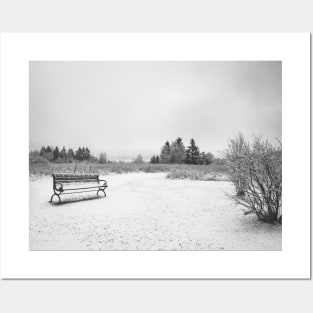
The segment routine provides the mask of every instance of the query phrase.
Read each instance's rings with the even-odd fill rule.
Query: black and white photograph
[[[29,69],[29,249],[33,250],[154,251],[165,250],[204,251],[282,251],[282,61],[30,61]]]
[[[242,313],[313,312],[312,291],[312,120],[312,1],[192,1],[167,0],[163,1],[39,1],[3,0],[0,6],[0,303],[0,312],[60,313],[65,312],[146,312],[153,313],[180,312],[238,312]]]

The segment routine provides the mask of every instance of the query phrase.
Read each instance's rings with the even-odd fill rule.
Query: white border
[[[175,34],[147,33],[120,34],[76,33],[68,34],[10,33],[1,35],[1,274],[2,278],[310,278],[310,272],[310,34],[233,34],[179,33]],[[283,68],[283,206],[284,210],[283,233],[283,250],[278,252],[223,251],[175,252],[123,252],[119,251],[79,252],[37,252],[28,250],[28,161],[28,93],[28,66],[30,60],[282,60]],[[26,188],[14,189],[16,183]]]

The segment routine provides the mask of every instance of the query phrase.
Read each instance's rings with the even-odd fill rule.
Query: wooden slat
[[[96,179],[70,179],[72,180],[64,179],[55,179],[55,182],[66,183],[84,182],[97,182],[100,180]]]
[[[57,182],[63,183],[82,182],[98,182],[99,180],[99,175],[94,175],[70,174],[53,174],[54,181]]]
[[[78,171],[73,173],[74,172],[65,171],[63,172],[55,172],[51,174],[56,175],[77,175],[75,176],[79,175],[83,176],[84,175],[98,175],[98,173],[92,172],[86,173],[88,172],[82,172]]]
[[[100,176],[98,175],[69,175],[53,174],[54,177],[58,179],[63,178],[71,179],[74,178],[97,178]]]
[[[99,189],[99,187],[97,186],[92,186],[94,187],[89,187],[75,188],[71,189],[73,188],[65,188],[64,191],[78,190],[91,189],[96,189],[94,188]]]
[[[62,195],[67,195],[79,193],[91,192],[95,192],[97,190],[85,190],[83,191],[71,192],[65,193],[67,192],[62,193]]]

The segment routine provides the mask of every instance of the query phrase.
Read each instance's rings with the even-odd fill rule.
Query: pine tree
[[[45,147],[43,146],[40,151],[40,155],[42,156],[47,152]]]
[[[91,155],[90,151],[87,146],[85,151],[86,153],[86,160],[89,160]]]
[[[170,163],[171,156],[171,152],[170,145],[169,141],[166,141],[166,142],[162,148],[161,151],[160,158],[160,162],[163,163]]]
[[[53,159],[56,160],[58,159],[60,155],[59,149],[56,145],[56,147],[53,152]]]
[[[76,152],[75,153],[74,159],[75,157],[75,159],[80,161],[83,160],[83,152],[81,147],[80,146]]]
[[[74,159],[74,153],[73,149],[69,148],[67,153],[67,157],[69,160]]]
[[[170,163],[175,163],[180,164],[184,163],[186,155],[186,151],[183,143],[182,138],[178,137],[174,143],[173,141],[170,147]]]
[[[64,160],[66,159],[67,155],[65,147],[63,145],[62,151],[61,149],[60,156],[63,161]]]
[[[155,156],[156,155],[153,155],[150,160],[151,165],[152,164],[155,164],[156,163]]]
[[[84,160],[86,160],[86,150],[84,146],[82,149],[82,155],[81,159]]]
[[[156,164],[160,163],[160,159],[159,156],[156,156],[155,161]]]
[[[196,146],[195,142],[196,141],[192,138],[190,142],[190,147],[189,145],[186,151],[186,156],[185,163],[188,164],[199,164],[200,162],[200,152],[198,147]]]

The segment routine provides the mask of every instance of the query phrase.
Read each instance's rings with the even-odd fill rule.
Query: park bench
[[[106,180],[99,179],[99,175],[94,175],[72,174],[52,174],[53,180],[53,194],[51,197],[50,202],[52,202],[54,196],[57,196],[59,199],[59,204],[61,201],[60,194],[70,194],[88,192],[93,191],[97,191],[97,196],[101,190],[106,197],[105,189],[108,187]],[[86,183],[89,186],[82,186]]]

